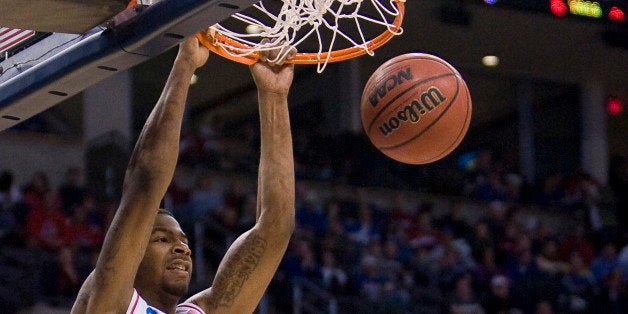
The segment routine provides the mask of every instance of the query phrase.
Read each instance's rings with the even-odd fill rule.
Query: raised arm
[[[293,65],[270,65],[264,62],[260,62],[251,66],[251,71],[258,89],[261,143],[258,186],[258,218],[254,227],[239,237],[228,250],[217,271],[212,287],[193,296],[187,301],[198,304],[208,313],[249,313],[253,312],[272,278],[285,252],[294,228],[294,203],[295,185],[291,130],[289,118],[287,96],[293,77]]]
[[[160,97],[145,124],[136,144],[125,174],[122,196],[119,207],[108,231],[95,269],[82,286],[71,313],[125,313],[131,299],[134,279],[141,261],[145,253],[160,202],[169,186],[177,162],[180,131],[190,80],[195,70],[206,62],[208,55],[207,49],[199,45],[195,38],[190,38],[181,44],[170,74]]]

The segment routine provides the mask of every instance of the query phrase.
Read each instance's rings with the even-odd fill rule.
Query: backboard
[[[0,0],[0,25],[12,28],[31,29],[50,33],[38,42],[1,62],[0,89],[0,132],[49,108],[120,71],[125,70],[160,54],[179,43],[183,39],[252,5],[257,0],[184,0],[140,1],[138,5],[116,12],[122,5],[119,0],[70,2],[58,0],[37,1],[38,5],[12,0]],[[50,12],[63,12],[72,18],[68,19]]]

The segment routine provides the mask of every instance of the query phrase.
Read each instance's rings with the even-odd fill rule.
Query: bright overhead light
[[[263,30],[262,26],[257,25],[253,24],[249,24],[246,28],[246,32],[249,34],[260,34]]]
[[[487,55],[482,58],[482,62],[485,66],[490,67],[494,67],[498,65],[499,63],[499,59],[497,56],[493,55]]]

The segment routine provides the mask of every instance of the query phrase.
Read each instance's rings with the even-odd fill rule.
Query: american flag
[[[3,27],[0,27],[0,53],[1,53],[10,48],[17,45],[27,39],[34,35],[35,35],[35,31],[29,30],[15,29]]]

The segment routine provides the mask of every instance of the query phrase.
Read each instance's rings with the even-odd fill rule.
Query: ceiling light
[[[482,60],[483,65],[487,66],[488,67],[494,67],[498,65],[499,63],[499,59],[497,56],[493,55],[487,55],[483,57]]]
[[[246,28],[246,32],[249,34],[260,34],[264,30],[262,26],[257,25],[253,24],[249,24]]]

